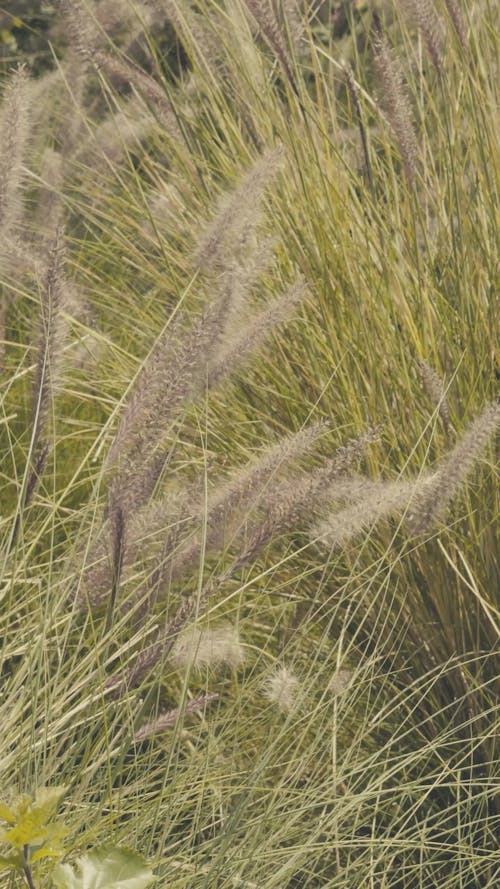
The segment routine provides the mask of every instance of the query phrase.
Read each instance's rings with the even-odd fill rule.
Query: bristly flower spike
[[[410,185],[414,184],[418,155],[417,143],[410,104],[406,92],[401,68],[390,48],[381,26],[378,16],[374,16],[375,35],[374,42],[375,63],[377,68],[382,95],[382,104],[399,146],[405,174]]]
[[[443,517],[449,504],[473,467],[475,462],[500,424],[500,401],[489,404],[473,422],[434,475],[432,480],[417,499],[408,522],[411,531],[416,534],[422,534],[433,528]]]
[[[290,712],[297,703],[297,695],[299,690],[300,684],[298,679],[293,672],[286,667],[281,667],[265,680],[263,691],[265,697],[281,711],[284,713]]]
[[[20,211],[20,199],[19,194],[22,178],[22,168],[28,142],[30,129],[29,122],[29,79],[25,68],[21,66],[11,74],[4,92],[0,109],[0,241],[8,235],[12,238]]]
[[[155,719],[142,726],[135,734],[135,742],[141,742],[176,726],[182,718],[204,711],[207,705],[218,699],[218,693],[209,692],[200,695],[187,703],[182,709],[176,708],[160,715]]]

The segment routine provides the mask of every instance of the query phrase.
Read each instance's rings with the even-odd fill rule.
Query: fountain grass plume
[[[127,604],[127,610],[138,604],[136,611],[136,621],[142,621],[157,601],[163,586],[174,581],[197,567],[202,549],[207,553],[224,547],[242,530],[249,517],[267,497],[267,491],[277,476],[289,471],[294,462],[310,452],[326,428],[326,423],[318,423],[285,437],[267,448],[245,466],[234,471],[229,478],[219,483],[207,501],[189,498],[185,502],[185,513],[179,519],[174,529],[167,532],[162,553],[152,575]],[[162,517],[161,503],[152,505],[152,509],[143,511],[142,526],[155,536],[155,514]],[[163,500],[168,508],[170,498],[168,492]],[[187,538],[183,543],[179,538],[183,530]],[[204,528],[203,535],[200,529],[202,524]]]
[[[402,7],[411,20],[413,20],[422,34],[423,40],[438,74],[442,74],[443,68],[443,58],[445,42],[445,32],[443,23],[436,9],[435,3],[431,0],[403,0]]]
[[[38,343],[32,401],[32,449],[35,453],[38,444],[45,439],[47,422],[51,403],[61,379],[63,345],[67,332],[67,323],[64,317],[65,293],[65,254],[63,229],[59,227],[49,253],[47,269],[41,295]]]
[[[271,676],[267,677],[263,687],[263,693],[265,697],[283,713],[288,713],[296,706],[300,687],[300,683],[296,675],[288,668],[283,666],[277,669]]]
[[[500,423],[500,402],[496,401],[487,405],[472,423],[434,474],[433,479],[416,499],[409,524],[410,529],[416,534],[423,534],[433,529],[444,517],[448,506],[457,493],[489,441],[497,430]]]
[[[219,695],[213,692],[208,692],[200,695],[187,702],[182,708],[175,708],[171,710],[160,714],[155,718],[146,723],[137,730],[134,737],[135,742],[139,743],[164,732],[169,728],[173,728],[177,725],[185,718],[205,711],[207,705],[217,700]]]
[[[469,47],[467,35],[467,31],[462,11],[457,0],[444,0],[449,16],[452,22],[462,47],[464,51],[468,52]]]
[[[223,348],[215,355],[208,372],[208,387],[213,388],[223,383],[233,372],[259,349],[267,337],[280,325],[286,322],[295,310],[307,298],[308,290],[305,280],[299,279],[280,297],[274,300],[261,312],[249,320],[240,333],[231,341],[227,337]]]
[[[358,480],[349,493],[349,483],[347,482],[342,491],[342,483],[339,487],[343,498],[355,501],[339,511],[334,511],[311,530],[311,538],[332,548],[345,546],[362,533],[369,532],[371,528],[381,520],[403,515],[410,511],[417,494],[421,490],[427,485],[427,479],[420,478],[415,482],[406,480],[382,481]],[[335,484],[332,488],[332,495],[336,497]]]
[[[25,159],[30,133],[30,85],[26,67],[20,66],[11,73],[4,90],[0,107],[0,237],[1,241],[7,235],[12,238],[21,213],[21,200],[20,195],[23,178],[23,163]]]
[[[402,161],[407,180],[410,185],[414,185],[415,175],[419,155],[411,107],[406,91],[403,74],[399,63],[389,45],[377,16],[374,16],[374,37],[373,44],[375,64],[380,85],[381,101],[382,106],[398,143]]]
[[[258,209],[265,190],[276,174],[280,166],[283,152],[281,148],[266,151],[257,160],[232,192],[223,196],[220,201],[214,219],[206,228],[197,245],[194,256],[196,265],[204,272],[213,273],[225,268],[248,242],[249,235],[253,232],[259,219]]]
[[[452,429],[451,424],[449,408],[444,385],[442,380],[433,368],[423,360],[419,360],[417,364],[423,384],[432,402],[436,406],[444,428],[447,437],[449,437]]]
[[[293,71],[292,60],[287,49],[283,31],[276,17],[271,0],[244,0],[246,7],[256,23],[265,40],[278,61],[287,80],[296,95],[298,92],[297,82]]]
[[[200,671],[225,666],[236,669],[244,663],[244,653],[237,629],[228,622],[215,627],[200,627],[194,626],[188,627],[177,636],[171,652],[171,659],[174,665],[178,668]]]

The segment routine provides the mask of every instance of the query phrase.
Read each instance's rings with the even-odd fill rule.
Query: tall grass
[[[494,887],[498,820],[498,490],[494,443],[499,420],[497,339],[498,173],[495,136],[496,77],[493,7],[488,3],[412,3],[348,4],[330,20],[309,3],[179,0],[124,4],[81,1],[59,7],[64,44],[50,72],[31,82],[25,70],[9,72],[2,94],[0,144],[0,279],[3,321],[1,370],[0,783],[6,796],[45,784],[67,784],[68,854],[111,839],[150,855],[161,885],[172,887],[395,887]],[[36,885],[50,885],[49,871],[39,870]]]

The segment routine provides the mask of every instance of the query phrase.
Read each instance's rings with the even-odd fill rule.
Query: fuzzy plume
[[[227,666],[235,670],[244,663],[244,653],[237,629],[227,623],[214,628],[207,628],[189,627],[179,634],[173,646],[171,658],[176,667],[198,670]]]
[[[204,535],[195,529],[184,543],[180,543],[178,535],[174,541],[171,530],[166,538],[163,553],[151,578],[145,588],[141,589],[127,607],[138,601],[142,602],[135,616],[140,622],[154,605],[167,580],[171,582],[194,568],[198,564],[201,551],[209,552],[222,547],[266,497],[267,486],[273,481],[275,476],[287,469],[303,455],[309,453],[325,428],[325,424],[316,424],[291,435],[266,449],[242,469],[237,469],[230,478],[218,486],[205,504],[204,498],[195,503],[193,499],[186,501],[184,518],[179,520],[177,531],[181,528],[185,531],[193,530],[190,517],[194,517],[197,526],[205,525]],[[157,517],[163,516],[160,503],[153,506],[153,514],[148,522],[146,510],[142,525],[154,533]],[[170,502],[167,496],[164,503]]]
[[[410,19],[414,21],[421,33],[425,44],[438,73],[442,73],[445,37],[445,33],[442,21],[436,10],[435,5],[431,0],[403,0],[403,7]]]
[[[40,329],[35,370],[32,413],[33,419],[33,451],[44,436],[51,402],[60,379],[62,349],[67,330],[67,326],[63,314],[65,295],[64,254],[63,231],[59,228],[49,254],[47,270],[41,296]]]
[[[199,241],[195,254],[195,260],[198,267],[206,272],[213,272],[227,267],[228,263],[248,240],[249,234],[253,232],[258,220],[258,207],[266,187],[276,174],[280,164],[282,155],[282,149],[268,151],[258,159],[233,192],[221,199],[215,217]]]
[[[153,0],[154,5],[160,6],[163,13],[171,23],[185,47],[210,69],[221,69],[221,48],[220,41],[210,26],[208,7],[203,16],[194,12],[188,4],[184,4],[181,9],[175,0]]]
[[[140,742],[165,731],[170,728],[175,727],[181,719],[204,711],[207,705],[218,699],[218,693],[209,692],[202,694],[188,702],[182,709],[176,708],[160,715],[155,719],[147,723],[138,730],[135,735],[135,741]]]
[[[281,667],[275,671],[275,673],[267,678],[264,685],[263,692],[270,702],[278,707],[279,710],[285,713],[291,711],[297,702],[297,696],[300,685],[298,678],[287,667]]]
[[[451,424],[448,404],[443,383],[441,379],[434,369],[423,360],[418,360],[418,367],[423,384],[430,398],[437,408],[442,421],[447,436],[449,436],[451,431]]]
[[[473,422],[434,475],[431,483],[427,485],[415,502],[408,524],[412,533],[421,534],[432,529],[444,516],[447,508],[490,439],[495,433],[500,423],[500,402],[493,402],[487,406]]]
[[[354,675],[353,671],[346,669],[339,669],[333,675],[328,685],[328,691],[331,692],[334,696],[338,696],[346,692],[351,685]]]
[[[106,169],[117,166],[123,159],[129,151],[137,151],[140,147],[141,141],[149,135],[155,126],[155,121],[146,105],[138,97],[134,96],[124,103],[123,107],[104,119],[76,153],[75,157],[78,162],[92,167],[93,174],[99,167],[99,161],[104,160]]]
[[[377,522],[408,511],[417,494],[427,487],[429,480],[421,478],[415,482],[403,480],[391,482],[360,479],[353,483],[349,493],[349,482],[339,484],[340,492],[336,491],[335,486],[331,487],[334,498],[339,493],[343,499],[352,500],[347,507],[332,513],[312,530],[312,537],[331,547],[343,547],[359,534],[370,530]]]
[[[255,521],[249,529],[246,547],[236,561],[234,569],[236,571],[256,558],[270,542],[282,534],[308,526],[317,513],[323,510],[328,501],[332,499],[332,485],[339,486],[351,482],[343,478],[345,474],[363,453],[367,445],[375,440],[378,435],[377,431],[371,430],[338,450],[335,456],[325,461],[321,467],[306,475],[293,479],[279,480],[273,485],[269,485],[261,516]]]
[[[243,332],[238,335],[233,342],[227,342],[215,357],[209,369],[208,376],[208,387],[212,388],[223,383],[227,377],[256,351],[260,348],[265,339],[273,332],[275,328],[289,319],[295,309],[306,297],[308,290],[304,281],[299,279],[280,297],[272,302],[260,313],[243,326]]]
[[[298,50],[300,45],[300,41],[303,35],[305,29],[304,16],[304,5],[302,0],[282,0],[282,6],[287,30],[292,43],[295,49]]]
[[[120,489],[122,500],[137,509],[146,502],[153,490],[162,467],[163,454],[159,446],[168,427],[181,411],[201,390],[206,374],[207,361],[222,332],[226,307],[225,298],[214,302],[188,332],[184,331],[177,320],[169,324],[144,363],[124,412],[108,456],[107,465],[117,467],[113,486]]]
[[[464,51],[468,51],[468,43],[466,26],[461,9],[457,0],[445,0],[445,4],[449,15]]]
[[[288,53],[283,32],[277,19],[273,8],[271,0],[245,0],[246,6],[263,36],[265,40],[279,62],[287,80],[295,93],[298,92],[295,78],[292,67],[292,61]]]
[[[56,232],[62,221],[62,203],[61,198],[63,183],[63,159],[62,154],[48,147],[43,154],[40,176],[42,183],[39,191],[38,200],[34,217],[34,221],[38,236],[42,241],[53,240],[56,236]]]
[[[0,108],[0,242],[6,236],[12,236],[18,222],[21,209],[20,192],[23,175],[23,162],[26,154],[30,129],[29,114],[30,104],[29,80],[25,67],[20,67],[11,74],[4,92]]]
[[[418,158],[418,150],[411,108],[404,84],[404,79],[400,66],[390,48],[377,18],[375,18],[375,29],[374,48],[375,62],[380,84],[382,104],[391,127],[398,143],[405,173],[409,183],[413,185]]]

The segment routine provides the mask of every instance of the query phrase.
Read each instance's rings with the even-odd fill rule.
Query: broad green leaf
[[[44,813],[35,811],[27,811],[20,819],[15,826],[5,832],[3,836],[5,842],[16,848],[20,849],[25,845],[29,845],[43,842],[47,834]]]
[[[48,825],[47,823],[54,814],[61,798],[66,793],[67,787],[42,787],[37,790],[34,800],[25,795],[19,796],[11,806],[2,805],[0,816],[13,826],[2,834],[1,838],[15,848],[19,849],[26,845],[42,844],[48,839],[55,840],[64,835],[64,829],[57,825]]]
[[[44,858],[58,858],[62,857],[63,851],[61,847],[53,846],[43,846],[30,854],[30,861],[35,862]]]
[[[89,854],[78,860],[77,871],[69,865],[57,865],[53,874],[54,885],[59,889],[146,889],[155,879],[150,868],[142,858],[130,850],[107,846],[94,849]]]

